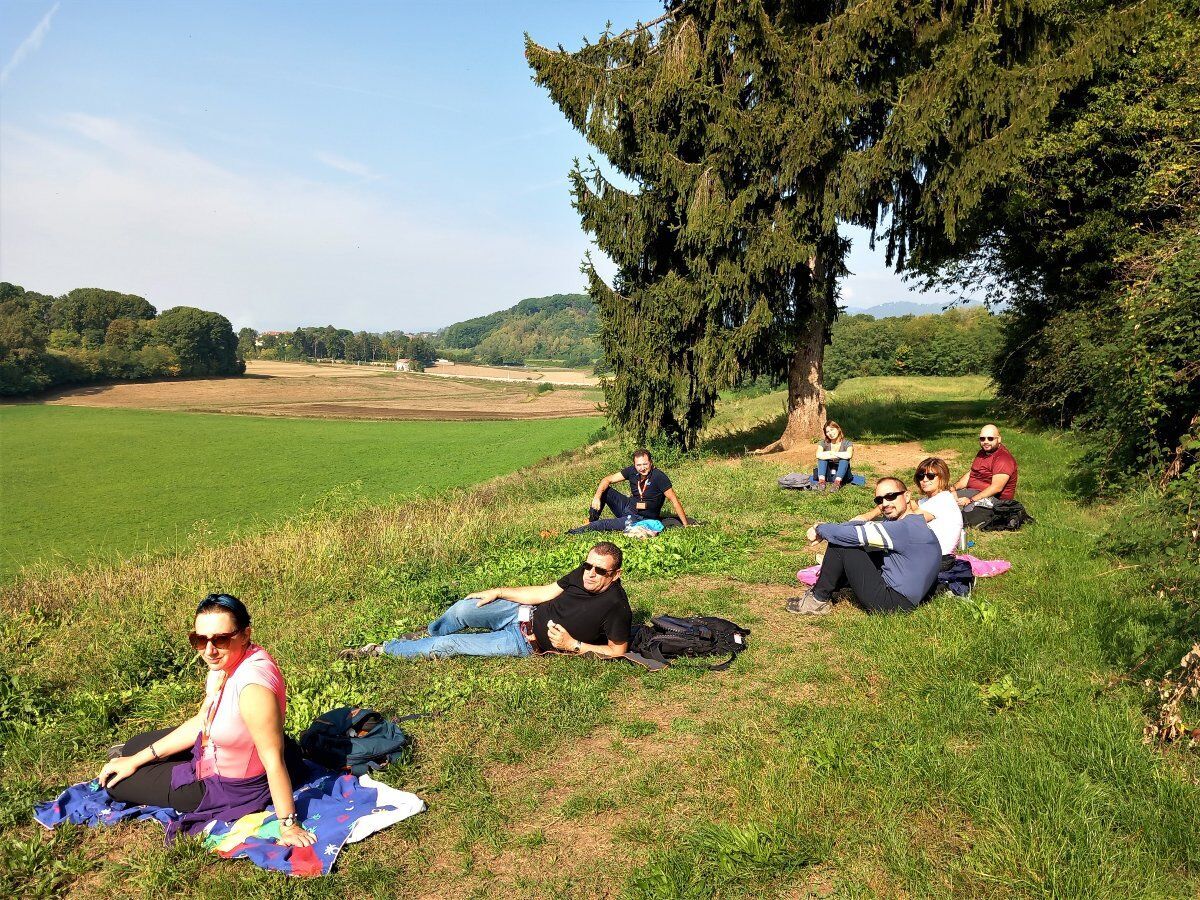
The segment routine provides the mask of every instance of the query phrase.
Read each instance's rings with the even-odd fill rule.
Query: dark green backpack
[[[341,707],[318,716],[299,738],[299,743],[306,757],[319,765],[337,771],[347,771],[355,775],[362,775],[379,769],[405,755],[411,746],[411,737],[394,721],[387,719],[375,709],[359,707]]]

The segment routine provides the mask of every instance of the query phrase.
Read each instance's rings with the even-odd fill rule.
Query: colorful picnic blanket
[[[392,788],[369,777],[334,773],[310,764],[311,779],[295,791],[296,808],[304,827],[316,834],[317,842],[311,847],[291,847],[278,844],[279,824],[272,806],[261,812],[246,815],[231,823],[215,821],[208,826],[202,838],[205,847],[225,858],[245,858],[264,869],[300,876],[328,875],[344,845],[359,841],[425,809],[425,804],[417,795]],[[110,825],[126,819],[154,819],[164,826],[179,816],[174,810],[158,807],[128,805],[114,800],[96,781],[72,785],[54,800],[36,805],[35,819],[48,829],[67,822],[95,827]]]
[[[971,564],[972,574],[976,577],[990,577],[1002,574],[1010,569],[1012,564],[1006,560],[982,560],[968,554],[958,554],[955,558]],[[820,573],[820,565],[815,565],[799,570],[796,574],[797,579],[810,587],[815,584]]]

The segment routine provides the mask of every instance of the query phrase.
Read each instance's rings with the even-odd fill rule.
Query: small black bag
[[[729,668],[740,653],[747,648],[746,639],[750,631],[728,620],[717,617],[679,617],[663,615],[653,617],[650,623],[636,627],[631,637],[627,658],[653,669],[659,669],[668,665],[670,660],[682,657],[707,657],[728,655],[728,659],[721,663],[708,666],[709,671],[723,671]]]
[[[371,708],[341,707],[318,716],[300,736],[299,743],[306,757],[320,765],[336,771],[347,771],[355,775],[362,775],[379,769],[403,756],[411,746],[411,738],[396,722],[384,718],[382,714]]]
[[[1036,521],[1027,512],[1022,504],[1015,500],[995,500],[992,507],[990,516],[977,527],[982,531],[1017,531],[1027,522],[1032,523]]]

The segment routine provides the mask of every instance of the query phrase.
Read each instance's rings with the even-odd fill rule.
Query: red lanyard
[[[640,499],[644,500],[645,490],[649,483],[650,479],[650,473],[649,473],[643,478],[639,478],[637,485]]]

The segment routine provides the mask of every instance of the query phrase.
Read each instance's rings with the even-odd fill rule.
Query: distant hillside
[[[943,310],[941,303],[932,303],[926,304],[909,301],[894,301],[865,308],[853,307],[846,307],[846,315],[869,315],[877,319],[899,317],[908,315],[919,316],[940,314]],[[969,304],[968,308],[980,305],[981,304]]]
[[[561,294],[546,297],[525,299],[509,309],[453,324],[438,332],[435,339],[437,346],[446,350],[469,351],[473,359],[490,364],[522,364],[529,360],[555,360],[566,366],[589,366],[602,355],[597,339],[598,321],[592,300],[585,294]]]

